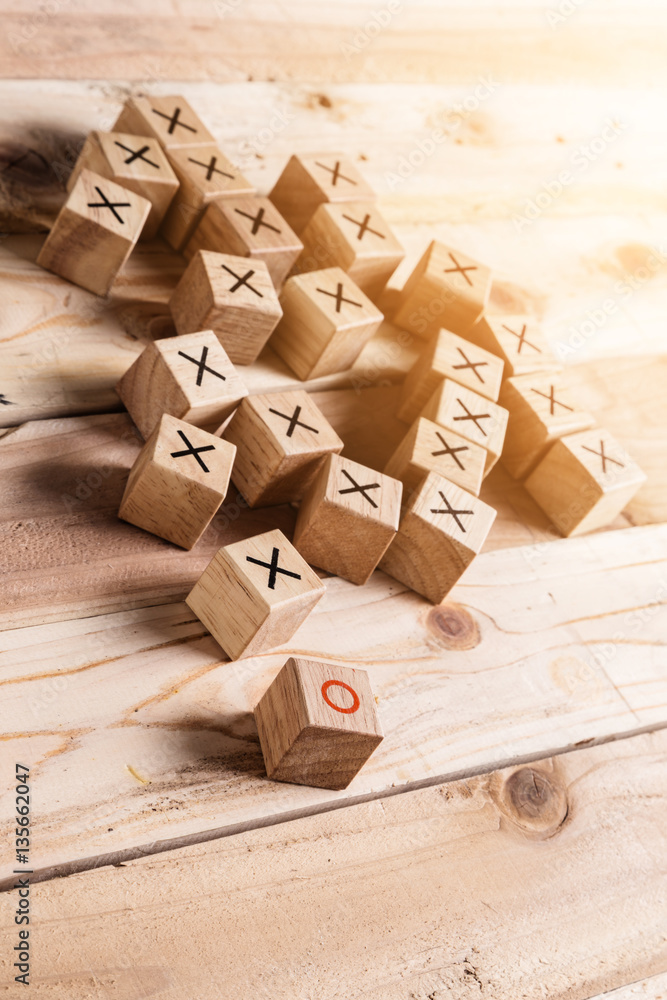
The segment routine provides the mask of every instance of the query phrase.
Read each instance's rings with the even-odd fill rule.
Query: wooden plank
[[[592,1000],[667,1000],[667,974],[661,974],[632,983],[607,993]]]
[[[667,697],[665,608],[667,604],[667,526],[652,526],[481,554],[453,594],[454,601],[435,608],[379,573],[362,589],[335,578],[327,581],[327,595],[287,647],[231,664],[182,603],[5,632],[0,639],[3,718],[10,721],[0,745],[0,769],[8,775],[17,759],[33,770],[35,842],[33,868],[97,864],[101,855],[117,859],[335,807],[366,797],[463,776],[665,724]],[[367,668],[386,738],[347,791],[341,793],[266,781],[251,710],[290,654]],[[7,834],[11,808],[7,793],[0,802],[1,836]]]
[[[666,795],[667,733],[654,733],[479,777],[405,794],[159,856],[42,884],[30,931],[35,946],[30,984],[54,1000],[80,1000],[97,994],[132,1000],[147,996],[223,1000],[251,995],[298,1000],[322,1000],[336,995],[374,1000],[471,1000],[485,994],[497,1000],[579,1000],[667,970]],[[5,893],[1,899],[3,937],[1,986],[12,989],[15,893]],[[613,996],[614,1000],[657,994],[632,988]]]

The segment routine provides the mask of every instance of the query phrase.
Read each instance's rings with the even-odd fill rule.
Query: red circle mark
[[[354,689],[345,682],[338,680],[329,680],[323,683],[321,690],[322,695],[326,703],[333,709],[344,714],[350,714],[356,712],[360,706],[360,700]],[[353,704],[348,708],[340,707],[330,700],[328,696],[328,689],[332,686],[340,686],[349,692],[353,697]]]

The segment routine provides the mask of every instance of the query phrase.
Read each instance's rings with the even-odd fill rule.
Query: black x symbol
[[[602,461],[602,472],[606,474],[606,462],[612,462],[621,467],[625,467],[624,463],[611,457],[605,453],[603,440],[600,440],[600,450],[599,452],[594,449],[584,445],[581,445],[583,449],[599,456]]]
[[[217,157],[213,155],[208,164],[193,158],[188,157],[188,161],[192,162],[205,168],[207,172],[206,175],[206,180],[210,181],[214,173],[217,173],[234,180],[234,175],[219,169],[216,167]]]
[[[533,388],[532,391],[544,398],[549,400],[550,408],[550,415],[554,415],[554,406],[558,405],[571,412],[573,412],[573,408],[556,399],[554,395],[555,387],[551,385],[549,394],[544,393],[539,390]]]
[[[12,402],[7,399],[6,398],[4,394],[0,394],[0,404],[3,405],[14,405]]]
[[[147,163],[157,169],[160,169],[158,164],[147,158],[144,154],[150,149],[150,145],[145,145],[138,150],[134,150],[115,140],[114,144],[125,151],[131,154],[128,158],[123,161],[125,164],[129,164],[139,159]]]
[[[359,231],[356,238],[361,241],[366,232],[372,233],[380,238],[385,239],[385,235],[369,226],[368,224],[372,216],[367,212],[362,223],[345,214],[342,217],[356,225],[359,226]]]
[[[457,347],[458,352],[463,358],[466,363],[452,366],[454,370],[461,370],[469,368],[473,370],[474,375],[483,383],[485,382],[484,378],[477,372],[476,368],[483,366],[487,366],[489,362],[471,362],[465,353],[461,348]]]
[[[339,314],[342,302],[346,302],[361,308],[363,308],[362,304],[350,299],[343,297],[343,284],[339,282],[337,285],[337,290],[335,293],[319,288],[315,289],[322,294],[328,295],[336,300],[336,307],[335,311]]]
[[[458,515],[469,514],[474,514],[474,510],[467,510],[463,509],[459,510],[453,508],[449,503],[442,491],[438,491],[441,498],[447,509],[431,509],[431,513],[444,514],[448,514],[453,517],[461,531],[465,533],[466,529],[459,519]]]
[[[376,488],[380,488],[380,483],[375,483],[363,486],[359,485],[349,473],[345,469],[341,469],[343,475],[353,484],[351,487],[338,490],[339,494],[349,494],[357,492],[361,493],[366,501],[367,500],[375,509],[378,506],[371,497],[367,496],[365,491]]]
[[[95,186],[95,190],[102,199],[102,203],[88,203],[88,207],[101,208],[109,208],[118,221],[122,224],[124,224],[124,220],[116,210],[119,207],[130,207],[131,203],[127,202],[123,203],[113,203],[109,201],[99,187]]]
[[[268,585],[269,589],[274,589],[278,572],[296,579],[301,579],[301,575],[283,568],[278,565],[279,553],[279,549],[274,547],[272,553],[271,562],[267,563],[249,556],[246,557],[247,561],[268,569],[269,573]]]
[[[302,410],[301,406],[297,405],[292,416],[291,417],[272,408],[269,408],[269,412],[276,414],[287,420],[289,424],[286,434],[287,437],[291,437],[297,425],[316,433],[320,433],[317,429],[302,422],[298,419]]]
[[[448,254],[455,266],[452,268],[444,269],[444,273],[453,273],[457,272],[460,273],[467,283],[472,286],[473,282],[470,280],[465,272],[478,269],[476,265],[461,266],[452,253],[448,251]]]
[[[198,366],[197,377],[196,382],[197,386],[201,386],[204,373],[206,371],[222,380],[226,380],[226,376],[219,373],[206,364],[207,355],[209,350],[208,346],[203,346],[200,360],[196,360],[184,352],[179,350],[178,354],[194,364]]]
[[[452,418],[456,421],[472,420],[484,436],[488,436],[485,430],[478,422],[480,420],[491,417],[491,414],[487,413],[475,415],[470,412],[470,411],[461,400],[457,398],[457,401],[461,406],[465,412],[465,415]]]
[[[502,324],[503,328],[518,338],[519,342],[517,346],[517,354],[521,353],[522,346],[525,344],[539,353],[542,353],[541,349],[536,346],[526,339],[527,325],[523,324],[521,332],[517,333],[506,325]]]
[[[200,457],[200,453],[206,451],[215,450],[214,445],[202,446],[195,448],[190,442],[184,433],[179,428],[178,434],[187,446],[185,450],[178,452],[171,453],[171,457],[181,457],[189,455],[193,455],[205,473],[210,471],[204,462]]]
[[[326,170],[332,174],[332,186],[336,186],[338,178],[345,180],[355,186],[357,182],[348,177],[340,172],[340,161],[337,160],[334,168],[329,167],[316,161],[315,164],[321,168]]]
[[[238,275],[226,265],[222,265],[223,268],[236,279],[236,283],[228,290],[233,293],[241,287],[244,286],[260,297],[264,295],[249,283],[249,279],[254,275],[255,270],[250,270],[242,277]]]
[[[435,457],[443,455],[451,455],[454,460],[463,471],[465,467],[461,461],[457,457],[456,452],[467,450],[469,450],[468,446],[450,447],[445,440],[440,432],[436,431],[436,435],[442,444],[444,449],[438,451],[434,451],[430,454]]]
[[[150,108],[153,112],[169,121],[168,133],[172,135],[177,124],[178,125],[196,134],[197,129],[179,120],[181,110],[178,106],[171,116],[154,108]]]
[[[277,233],[281,233],[280,229],[267,222],[263,221],[265,211],[264,207],[260,207],[256,216],[252,216],[252,215],[236,208],[233,210],[237,213],[251,220],[253,224],[251,231],[252,235],[256,235],[260,228],[263,226]]]

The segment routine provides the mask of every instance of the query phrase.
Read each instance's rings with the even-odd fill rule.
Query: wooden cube
[[[116,387],[117,392],[144,438],[150,435],[164,412],[197,426],[214,432],[234,410],[248,391],[214,333],[210,329],[188,335],[163,339],[148,345],[126,372]]]
[[[283,316],[271,340],[271,346],[302,381],[349,369],[382,322],[384,316],[339,267],[291,277],[285,284],[280,297]]]
[[[159,141],[163,148],[170,150],[193,146],[215,145],[216,140],[187,102],[182,96],[168,96],[164,97],[132,97],[127,100],[112,129],[113,132],[123,132],[141,136],[151,136]]]
[[[486,305],[491,287],[491,272],[489,268],[465,254],[438,241],[432,241],[407,281],[401,293],[399,307],[394,320],[396,324],[421,337],[429,337],[442,327],[462,335],[479,319]]]
[[[303,497],[294,532],[294,545],[308,562],[328,572],[358,584],[366,583],[396,533],[400,515],[402,485],[397,480],[332,453],[325,461]]]
[[[325,593],[325,585],[278,529],[221,547],[186,598],[186,602],[231,659],[258,654],[289,641]]]
[[[295,232],[300,235],[320,204],[328,202],[374,202],[376,195],[350,160],[340,154],[325,153],[292,156],[269,195],[270,199]]]
[[[250,262],[247,258],[231,256],[208,251],[198,251],[193,257],[172,294],[169,306],[177,331],[182,335],[205,329],[213,330],[233,364],[251,364],[256,359],[282,316],[282,311],[278,297],[265,264],[260,260]]]
[[[485,476],[497,462],[502,452],[508,420],[508,411],[477,393],[458,384],[449,379],[445,379],[436,390],[422,411],[421,415],[448,430],[452,430],[467,440],[484,448],[486,453]]]
[[[413,496],[404,512],[397,534],[380,564],[382,570],[436,604],[445,598],[481,549],[496,516],[496,511],[476,497],[432,471]]]
[[[543,456],[554,441],[566,435],[590,428],[595,424],[594,416],[579,409],[575,397],[557,374],[546,374],[542,373],[519,376],[505,380],[500,395],[500,403],[509,413],[508,425],[502,456],[503,465],[513,477],[518,479],[528,474]]]
[[[120,518],[187,549],[193,547],[210,523],[225,497],[228,487],[236,450],[232,444],[165,413],[145,444],[131,470],[119,511]]]
[[[151,204],[150,212],[141,233],[141,239],[153,239],[179,187],[178,179],[170,167],[166,154],[156,139],[123,133],[108,133],[96,131],[89,134],[67,183],[67,190],[71,191],[83,169],[88,169],[147,199]]]
[[[234,473],[235,484],[251,508],[301,500],[325,458],[331,453],[341,453],[343,443],[306,391],[297,391],[250,396],[243,400],[224,432],[225,438],[238,446],[238,455]]]
[[[418,417],[393,454],[384,469],[385,474],[400,480],[404,487],[404,502],[408,501],[413,492],[418,490],[429,472],[435,472],[474,495],[478,495],[484,474],[487,454],[484,449],[451,430],[447,430],[430,420]]]
[[[255,708],[254,713],[267,774],[270,779],[338,790],[346,788],[383,739],[367,671],[298,658],[289,658]]]
[[[37,264],[102,297],[107,294],[137,241],[151,209],[151,204],[148,200],[94,172],[83,169],[59,213],[51,230],[37,257]]]
[[[213,201],[206,209],[202,218],[184,250],[185,257],[191,258],[199,249],[208,250],[264,261],[275,286],[280,289],[303,248],[302,243],[268,198],[245,196]]]
[[[411,423],[446,377],[495,402],[499,395],[503,373],[503,361],[488,351],[471,344],[463,338],[442,328],[428,343],[408,374],[403,386],[398,413],[399,419]]]
[[[380,293],[404,256],[404,250],[375,205],[367,202],[351,202],[347,203],[324,203],[319,206],[301,234],[304,249],[294,269],[300,273],[336,266],[344,270],[361,290],[370,297],[375,297]]]
[[[561,367],[538,323],[532,317],[524,315],[490,315],[486,312],[466,333],[466,338],[503,359],[505,377],[549,371],[559,371]]]
[[[177,251],[182,251],[199,224],[208,205],[216,200],[254,194],[254,188],[240,172],[217,147],[206,146],[168,151],[170,164],[181,185],[164,219],[160,232],[166,241]]]
[[[608,525],[619,515],[646,480],[646,475],[609,432],[600,427],[566,436],[555,442],[525,481],[525,488],[563,536],[574,536]]]

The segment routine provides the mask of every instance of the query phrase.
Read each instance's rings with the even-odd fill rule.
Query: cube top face
[[[241,398],[247,395],[247,389],[213,331],[207,330],[155,342],[155,348],[182,393],[189,407],[193,409],[225,397]]]
[[[158,141],[154,138],[139,136],[128,133],[107,133],[98,131],[91,133],[90,139],[98,145],[114,176],[122,179],[148,181],[158,184],[162,183],[172,186],[178,185],[177,179],[170,166],[169,161]]]
[[[411,460],[415,465],[422,466],[425,475],[430,471],[435,472],[475,495],[479,493],[485,469],[486,455],[484,449],[454,432],[441,427],[433,421],[423,418],[418,418],[411,432],[414,437]]]
[[[481,311],[487,300],[491,284],[491,272],[489,268],[462,252],[437,241],[433,241],[427,251],[425,257],[425,274],[430,278],[449,287],[456,296],[470,301],[475,306],[479,305]]]
[[[434,346],[432,365],[433,370],[444,377],[449,378],[493,401],[497,401],[501,386],[504,364],[502,360],[488,351],[476,346],[458,335],[443,329],[437,334]]]
[[[383,736],[367,671],[343,666],[338,666],[300,658],[292,658],[286,663],[291,675],[290,679],[295,684],[307,725],[330,729],[363,733],[378,737],[378,743]]]
[[[558,442],[563,448],[558,451],[563,455],[567,454],[594,479],[603,493],[619,490],[625,490],[629,487],[639,487],[647,478],[644,472],[612,435],[602,428],[597,427],[592,429],[569,435]]]
[[[257,432],[270,439],[277,457],[294,456],[323,453],[342,450],[343,443],[306,391],[297,390],[292,392],[249,396],[242,402],[242,409],[253,416]],[[252,441],[248,441],[247,445],[252,448]]]
[[[207,211],[210,215],[220,214],[237,235],[239,240],[247,249],[249,255],[259,251],[267,252],[272,250],[281,251],[291,250],[298,254],[302,248],[302,244],[298,237],[268,198],[256,196],[245,196],[225,199],[211,205]]]
[[[294,297],[295,306],[301,305],[316,311],[318,324],[331,331],[353,328],[357,326],[366,327],[371,323],[381,324],[383,315],[341,268],[333,267],[322,270],[291,277],[286,284],[284,294]]]
[[[412,515],[441,532],[449,538],[475,553],[480,551],[496,516],[496,511],[484,502],[438,474],[431,471],[410,502],[405,515]]]
[[[152,460],[163,468],[171,471],[181,478],[187,479],[214,490],[219,489],[221,483],[224,484],[221,491],[224,496],[229,478],[230,470],[236,451],[235,446],[201,429],[176,418],[168,414],[164,414],[154,432],[150,443],[153,447]]]
[[[69,211],[98,225],[112,234],[122,237],[131,242],[135,240],[149,213],[151,204],[148,200],[94,172],[85,169],[82,170],[65,203],[63,210]]]
[[[375,194],[351,161],[342,155],[326,153],[293,157],[291,162],[296,160],[319,193],[321,201],[366,201],[375,199]]]
[[[336,250],[342,254],[344,267],[348,267],[357,261],[367,258],[377,259],[387,257],[393,260],[404,255],[403,248],[374,204],[367,202],[350,202],[342,203],[330,202],[321,204],[313,217],[312,223],[316,226],[328,223],[328,229],[336,246]]]
[[[529,416],[537,421],[549,437],[557,437],[593,426],[595,422],[592,416],[578,408],[576,400],[568,388],[556,374],[537,373],[519,376],[508,379],[503,389],[502,397],[511,413],[516,410],[517,417]]]
[[[171,165],[182,183],[193,189],[204,201],[226,195],[253,194],[254,188],[241,173],[217,147],[205,146],[194,146],[185,149],[169,150],[169,156]]]
[[[145,134],[155,136],[166,149],[173,149],[189,146],[215,144],[215,139],[184,98],[180,96],[166,96],[164,97],[135,97],[128,100],[117,122],[117,126],[128,127],[132,122],[134,134],[144,134],[141,127],[145,125]]]
[[[278,318],[283,314],[266,264],[262,261],[201,250],[192,259],[189,268],[201,268],[207,278],[213,304],[218,308],[226,308],[249,309]]]
[[[507,410],[473,391],[446,378],[424,410],[424,415],[438,423],[451,428],[488,451],[500,454],[505,435],[508,418]]]
[[[271,608],[283,603],[298,599],[315,591],[324,592],[325,586],[323,582],[305,561],[280,530],[276,529],[229,545],[221,551],[234,566],[239,579],[255,596],[256,600]]]
[[[334,453],[330,455],[321,474],[324,479],[323,500],[339,509],[369,521],[373,521],[397,530],[399,521],[402,492],[402,484],[397,480]]]
[[[486,314],[477,322],[486,327],[484,338],[491,348],[505,360],[507,376],[520,375],[546,370],[558,370],[560,367],[540,327],[532,317],[525,315],[497,316]]]

